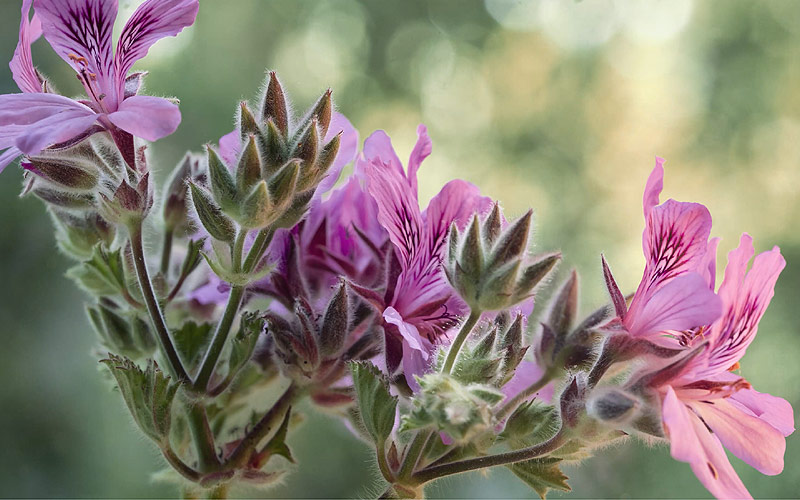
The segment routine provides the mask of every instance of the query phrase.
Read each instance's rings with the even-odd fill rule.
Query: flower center
[[[102,101],[106,97],[105,94],[100,92],[97,83],[97,75],[88,71],[88,60],[84,57],[73,54],[69,54],[68,57],[81,67],[76,76],[83,85],[89,97],[96,103],[97,103],[104,112],[108,112]]]

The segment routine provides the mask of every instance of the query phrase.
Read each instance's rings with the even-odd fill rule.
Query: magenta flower
[[[707,347],[688,361],[680,373],[659,388],[663,401],[663,421],[671,443],[671,453],[675,459],[689,463],[697,476],[710,492],[719,498],[744,498],[750,496],[728,460],[723,446],[765,475],[779,474],[784,468],[785,437],[794,431],[792,406],[783,399],[755,391],[745,379],[728,371],[738,369],[738,363],[756,334],[758,323],[772,298],[775,282],[786,263],[777,247],[756,256],[749,272],[746,268],[754,252],[750,235],[744,234],[737,249],[730,252],[724,280],[718,292],[723,304],[723,316],[701,331],[688,331],[683,341],[690,346],[707,342]]]
[[[152,142],[174,132],[180,122],[180,113],[176,104],[168,99],[150,96],[137,95],[143,74],[137,73],[128,76],[128,72],[135,62],[145,56],[152,45],[161,38],[175,35],[194,22],[199,7],[198,0],[148,0],[140,5],[125,25],[118,40],[116,54],[113,53],[111,36],[118,6],[117,0],[34,0],[35,16],[29,20],[30,0],[23,1],[19,43],[10,65],[15,80],[23,93],[0,95],[0,170],[21,154],[33,155],[48,147],[86,136],[94,131],[95,123],[109,131],[129,164],[134,164],[133,135]],[[32,63],[29,47],[41,32],[56,52],[73,67],[88,96],[87,100],[75,100],[49,92]]]
[[[356,171],[367,178],[367,190],[377,203],[379,222],[388,232],[397,257],[396,272],[392,276],[382,300],[374,300],[383,311],[386,333],[387,369],[392,373],[402,360],[405,377],[411,387],[416,388],[415,374],[424,373],[429,367],[434,347],[458,316],[466,313],[466,305],[454,292],[441,271],[441,263],[449,227],[454,221],[463,228],[474,213],[488,210],[492,203],[489,198],[481,196],[477,187],[462,180],[451,181],[431,200],[426,210],[420,211],[418,197],[417,172],[422,162],[431,152],[431,142],[424,125],[417,128],[418,139],[409,159],[407,173],[397,156],[387,135],[382,131],[375,132],[365,141],[364,148],[357,162]]]
[[[713,280],[713,272],[709,277],[709,268],[717,240],[709,241],[711,226],[711,217],[705,206],[696,203],[678,202],[671,199],[659,205],[659,195],[663,187],[663,159],[657,157],[655,166],[647,182],[644,194],[645,229],[643,233],[643,246],[646,264],[642,279],[628,309],[618,290],[611,290],[612,296],[619,297],[615,302],[618,318],[625,330],[633,336],[659,342],[666,332],[676,331],[681,332],[709,324],[721,314],[720,300],[709,287],[709,280]]]

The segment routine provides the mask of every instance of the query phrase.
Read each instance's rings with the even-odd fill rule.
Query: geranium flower
[[[375,132],[366,140],[355,169],[367,179],[367,190],[377,203],[379,223],[387,229],[397,257],[394,274],[391,269],[387,289],[382,297],[375,297],[373,301],[383,312],[386,335],[387,369],[392,373],[402,360],[406,380],[412,388],[418,387],[414,375],[428,371],[434,347],[448,328],[453,326],[458,317],[466,312],[466,304],[456,295],[444,276],[441,267],[448,229],[454,221],[463,228],[474,213],[488,210],[493,203],[489,198],[481,196],[478,187],[462,180],[450,181],[432,200],[424,211],[419,210],[417,172],[422,162],[431,152],[432,146],[425,126],[421,125],[417,128],[418,140],[409,158],[407,173],[397,156],[387,135],[382,131]]]
[[[180,122],[180,113],[176,104],[168,99],[150,96],[137,95],[143,74],[138,72],[128,76],[128,72],[135,62],[145,56],[152,45],[161,38],[175,35],[194,22],[199,7],[198,0],[148,0],[139,6],[123,28],[114,54],[111,37],[118,6],[117,0],[35,0],[34,5],[36,12],[32,20],[28,19],[31,1],[24,0],[22,10],[19,44],[10,64],[14,78],[23,93],[0,95],[0,170],[21,154],[35,155],[44,148],[85,136],[94,131],[95,124],[110,132],[128,163],[134,165],[133,135],[152,142],[174,132]],[[41,33],[60,56],[73,67],[87,94],[87,99],[75,100],[49,92],[32,63],[29,46]]]
[[[721,313],[721,304],[719,299],[709,287],[709,280],[713,280],[713,273],[709,274],[709,266],[713,264],[713,253],[718,240],[709,241],[712,220],[706,206],[696,203],[679,202],[671,199],[659,205],[659,196],[663,186],[663,159],[657,157],[656,164],[648,179],[643,198],[645,222],[643,237],[643,247],[646,263],[642,279],[628,308],[617,290],[610,290],[613,297],[619,297],[615,302],[618,316],[616,320],[630,335],[660,343],[667,331],[686,331],[713,322]]]
[[[745,379],[729,371],[737,369],[747,347],[756,335],[758,324],[772,297],[775,283],[785,263],[777,247],[756,256],[748,273],[747,266],[754,252],[750,235],[744,234],[737,249],[730,252],[724,280],[718,291],[724,306],[724,314],[708,327],[687,332],[681,341],[691,347],[707,341],[707,347],[689,360],[683,369],[659,388],[663,401],[663,421],[670,440],[672,457],[689,463],[697,476],[710,492],[719,498],[744,498],[750,496],[728,460],[723,447],[764,474],[773,475],[780,473],[784,467],[785,437],[794,432],[793,411],[788,401],[755,391]]]

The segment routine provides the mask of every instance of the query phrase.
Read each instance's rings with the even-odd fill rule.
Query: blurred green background
[[[332,86],[336,102],[364,136],[381,127],[391,135],[401,158],[409,155],[418,122],[428,124],[435,148],[421,172],[422,199],[430,198],[449,178],[462,177],[479,185],[485,193],[502,201],[508,215],[517,216],[530,206],[536,210],[538,250],[562,249],[566,264],[581,271],[585,311],[605,301],[598,256],[604,252],[624,290],[634,290],[641,275],[641,193],[656,154],[668,159],[664,196],[706,203],[715,218],[714,235],[722,236],[721,263],[743,230],[753,235],[758,252],[779,244],[788,262],[758,336],[743,361],[742,373],[758,389],[800,404],[800,318],[796,301],[800,290],[800,211],[800,2],[698,1],[523,1],[501,0],[307,1],[203,0],[196,25],[176,38],[159,42],[139,67],[148,69],[147,93],[180,97],[184,121],[177,133],[153,146],[155,167],[163,178],[187,148],[198,149],[231,129],[235,104],[256,94],[267,68],[276,69],[300,109]],[[162,463],[154,448],[136,432],[118,394],[107,389],[89,352],[94,338],[83,312],[83,297],[63,275],[69,262],[57,253],[47,216],[35,199],[18,199],[20,171],[10,166],[0,179],[0,495],[12,497],[159,497],[175,495],[174,486],[149,479]],[[269,495],[280,497],[360,497],[375,491],[372,455],[334,419],[316,415],[290,439],[301,467]],[[569,470],[574,497],[708,497],[686,464],[671,461],[667,448],[630,441]],[[435,497],[530,497],[535,495],[504,469],[443,480],[428,490]],[[778,477],[763,476],[734,458],[734,465],[755,497],[796,497],[800,489],[800,436],[787,439],[786,470]],[[81,92],[73,73],[42,40],[33,48],[36,65],[66,94]],[[9,60],[15,47],[20,1],[0,1],[0,59]],[[0,93],[17,92],[6,66],[0,69]],[[135,2],[121,1],[123,18],[135,8]]]

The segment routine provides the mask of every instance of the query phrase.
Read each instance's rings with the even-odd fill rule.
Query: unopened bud
[[[337,354],[343,347],[347,336],[349,319],[348,318],[349,307],[348,302],[347,291],[345,285],[341,284],[328,305],[325,312],[320,330],[320,337],[319,339],[320,351],[323,356],[328,356]]]
[[[235,214],[237,210],[237,190],[236,183],[228,168],[216,152],[211,146],[207,146],[207,154],[209,177],[209,182],[214,202],[225,212],[231,214]]]
[[[62,155],[54,156],[29,157],[29,162],[24,162],[26,169],[31,171],[40,177],[57,186],[82,191],[90,191],[97,186],[99,173],[95,167],[89,163],[78,158]]]
[[[232,220],[227,217],[215,203],[210,194],[206,191],[193,183],[190,183],[191,194],[193,205],[200,221],[208,233],[215,239],[226,242],[232,242],[235,236],[236,230]]]
[[[289,117],[286,99],[282,88],[275,72],[271,71],[269,74],[269,80],[263,103],[262,112],[262,119],[265,121],[272,120],[285,138],[288,133],[288,127]]]
[[[268,184],[269,192],[270,196],[278,210],[281,211],[289,205],[294,196],[300,169],[300,160],[291,160],[269,179]]]
[[[240,193],[246,193],[261,180],[261,170],[262,170],[260,157],[254,135],[249,135],[245,140],[244,149],[238,161],[236,172],[236,177],[237,191]]]
[[[614,388],[607,389],[598,389],[592,393],[587,404],[587,413],[592,417],[602,422],[613,425],[620,426],[624,425],[635,417],[641,404],[638,398],[624,391]]]
[[[243,202],[241,207],[239,221],[242,226],[249,229],[256,229],[266,227],[273,220],[275,213],[271,200],[267,185],[265,181],[260,181]]]
[[[239,124],[240,140],[243,142],[247,140],[249,136],[257,134],[259,132],[259,128],[255,118],[249,109],[245,101],[240,102],[239,117]]]

